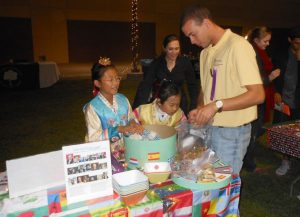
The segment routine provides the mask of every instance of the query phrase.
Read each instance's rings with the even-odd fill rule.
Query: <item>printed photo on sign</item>
[[[63,149],[64,167],[66,188],[67,200],[67,204],[85,200],[102,197],[104,196],[113,195],[112,180],[111,156],[110,151],[109,141],[98,141],[100,142],[95,142],[76,145],[64,146]]]

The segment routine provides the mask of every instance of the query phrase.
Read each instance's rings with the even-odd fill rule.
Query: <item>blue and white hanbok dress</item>
[[[99,94],[83,107],[87,129],[87,133],[85,137],[85,142],[91,142],[110,139],[111,152],[115,158],[119,161],[124,161],[125,149],[123,139],[123,135],[118,132],[118,126],[123,126],[128,125],[130,121],[135,120],[135,116],[133,114],[131,106],[127,98],[122,94],[118,93],[113,96],[113,103],[112,105],[108,102],[104,96],[99,93]]]

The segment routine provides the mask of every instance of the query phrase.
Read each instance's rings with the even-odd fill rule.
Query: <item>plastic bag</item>
[[[178,133],[177,144],[177,148],[178,152],[186,152],[190,150],[196,146],[204,146],[209,147],[210,145],[208,144],[209,138],[208,131],[208,127],[204,126],[205,127],[201,127],[194,125],[193,125],[187,122],[185,122],[181,124],[181,126],[177,129]]]
[[[172,175],[183,177],[192,180],[196,181],[198,177],[203,171],[209,167],[218,160],[217,155],[216,157],[215,152],[210,149],[210,144],[208,144],[209,139],[208,128],[207,126],[198,126],[190,124],[187,122],[182,124],[178,130],[177,147],[178,151],[176,155],[171,161],[170,165],[172,170]]]

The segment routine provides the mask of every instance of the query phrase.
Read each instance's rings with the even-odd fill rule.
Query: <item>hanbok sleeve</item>
[[[85,119],[87,130],[87,132],[85,137],[85,141],[88,142],[100,141],[103,136],[105,133],[102,128],[101,121],[95,111],[92,105],[88,104],[84,110]],[[104,137],[103,139],[105,139]]]
[[[179,129],[182,123],[187,121],[187,118],[183,111],[181,111],[181,117],[174,127],[175,129]]]
[[[140,106],[138,107],[133,110],[133,113],[137,121],[140,123]]]
[[[130,104],[129,100],[127,98],[128,108],[128,120],[129,124],[131,121],[135,121],[136,123],[140,123],[139,122],[134,113]]]

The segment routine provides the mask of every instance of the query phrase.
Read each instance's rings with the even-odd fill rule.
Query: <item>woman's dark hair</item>
[[[164,39],[162,44],[165,49],[169,43],[173,41],[179,41],[179,39],[177,35],[173,34],[168,34],[170,35],[167,35]]]
[[[111,64],[107,65],[103,65],[98,62],[96,63],[92,66],[91,72],[92,74],[92,81],[97,80],[99,80],[104,74],[108,69],[116,69],[114,65]]]
[[[257,39],[261,39],[265,37],[267,35],[272,34],[271,30],[267,27],[263,26],[258,26],[260,27],[256,27],[249,31],[249,33],[247,35],[247,39],[250,43],[254,43],[254,41],[257,37]]]
[[[174,82],[170,81],[163,80],[159,90],[158,97],[160,100],[161,104],[163,104],[168,98],[172,96],[181,95],[181,91],[180,89]]]

